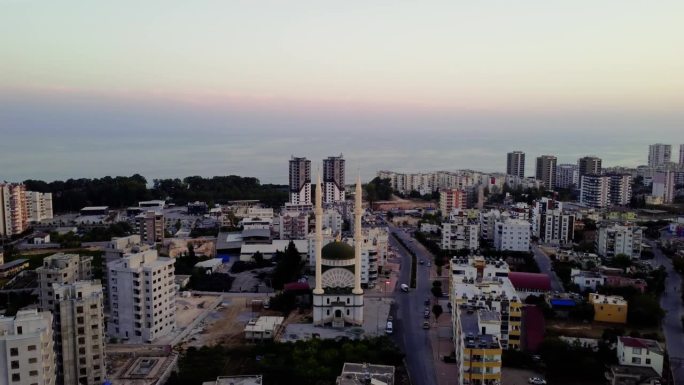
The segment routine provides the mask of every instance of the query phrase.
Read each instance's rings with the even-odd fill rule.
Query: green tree
[[[434,314],[435,318],[436,322],[442,313],[443,315],[443,309],[441,305],[439,304],[434,304],[432,308],[432,313]]]
[[[664,316],[664,311],[660,306],[656,297],[645,294],[635,296],[628,304],[628,321],[630,325],[641,327],[654,327],[659,325],[660,321]]]

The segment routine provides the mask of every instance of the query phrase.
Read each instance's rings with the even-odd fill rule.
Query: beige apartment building
[[[51,312],[41,312],[34,310],[21,310],[13,317],[0,316],[0,384],[55,385],[56,366],[52,326],[53,318]]]

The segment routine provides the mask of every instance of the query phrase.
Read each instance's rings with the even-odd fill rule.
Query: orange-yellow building
[[[628,303],[623,297],[617,296],[608,296],[595,293],[591,293],[589,296],[589,302],[593,304],[595,313],[594,320],[599,322],[622,323],[627,323],[627,317]]]

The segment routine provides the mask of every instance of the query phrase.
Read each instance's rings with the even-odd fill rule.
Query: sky
[[[601,155],[605,165],[635,166],[646,163],[648,143],[673,143],[673,158],[684,139],[684,3],[680,1],[474,1],[253,1],[123,1],[111,2],[0,0],[0,180],[47,179],[139,174],[152,178],[235,174],[260,178],[264,182],[285,183],[289,156],[308,156],[316,168],[324,157],[344,153],[349,173],[371,178],[380,169],[411,171],[467,168],[502,172],[507,151],[526,150],[530,174],[534,156],[555,153],[561,163],[574,163],[580,155]]]

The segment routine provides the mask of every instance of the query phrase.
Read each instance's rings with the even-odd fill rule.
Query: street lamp
[[[388,279],[386,282],[385,280],[385,284],[383,293],[386,293],[387,291],[387,285],[391,283]]]

